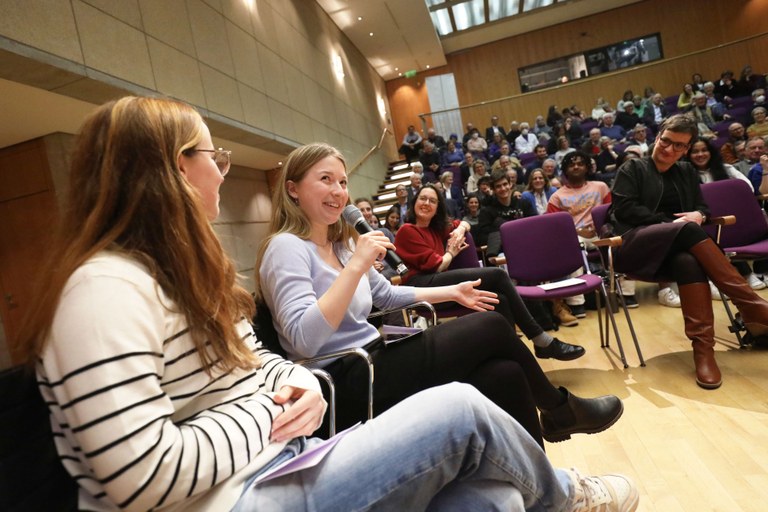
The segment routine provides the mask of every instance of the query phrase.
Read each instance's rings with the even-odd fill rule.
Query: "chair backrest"
[[[38,390],[34,372],[22,367],[15,367],[0,372],[0,510],[7,512],[36,510],[55,511],[72,511],[77,509],[77,484],[64,469],[56,451],[50,426],[49,411]]]
[[[500,228],[502,245],[510,277],[520,282],[537,282],[562,279],[584,265],[582,253],[572,217],[566,211],[507,221]]]
[[[476,245],[470,232],[466,232],[466,240],[468,247],[463,250],[454,258],[449,266],[449,269],[455,269],[476,268],[480,267]]]
[[[708,205],[712,216],[736,215],[736,224],[723,227],[720,242],[721,247],[733,247],[747,245],[765,239],[768,235],[768,225],[762,210],[755,196],[746,183],[739,179],[727,179],[702,185],[701,189],[704,200]],[[714,226],[707,226],[706,229],[710,235],[714,237],[716,230]]]
[[[595,231],[599,236],[602,226],[608,221],[608,212],[610,208],[611,204],[607,203],[596,206],[592,208],[591,213]]]

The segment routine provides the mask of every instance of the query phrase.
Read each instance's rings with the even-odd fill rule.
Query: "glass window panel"
[[[519,0],[489,0],[489,21],[495,21],[504,18],[516,15],[519,11]]]
[[[556,0],[525,0],[524,5],[523,11],[526,12],[535,9],[548,6],[553,4]]]
[[[451,25],[450,18],[449,14],[447,9],[441,9],[436,11],[430,12],[433,24],[437,31],[439,36],[443,36],[452,33],[453,30]]]
[[[484,0],[470,0],[470,1],[459,4],[452,7],[457,31],[480,25],[485,23]]]
[[[447,0],[426,0],[426,3],[428,7],[429,7],[444,3]]]

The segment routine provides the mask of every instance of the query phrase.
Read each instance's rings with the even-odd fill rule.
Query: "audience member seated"
[[[705,82],[703,91],[702,91],[706,98],[706,104],[711,110],[716,120],[717,119],[723,119],[728,107],[718,99],[715,93],[715,85],[711,82]]]
[[[612,190],[611,222],[617,235],[623,236],[623,244],[613,253],[616,271],[628,273],[642,279],[657,280],[664,276],[673,277],[678,284],[686,335],[692,340],[697,384],[707,390],[721,386],[722,378],[714,356],[714,317],[708,280],[712,280],[730,299],[738,309],[749,333],[756,336],[768,333],[768,303],[758,296],[735,270],[721,250],[700,226],[710,212],[701,195],[698,174],[690,164],[678,161],[697,136],[696,122],[688,115],[673,115],[663,123],[650,157],[629,160],[620,168]]]
[[[632,101],[634,108],[634,113],[642,120],[644,116],[648,103],[644,101],[643,97],[639,95],[635,95]]]
[[[519,198],[521,197],[523,192],[525,189],[525,185],[518,183],[518,170],[508,165],[500,168],[506,172],[514,197]]]
[[[542,162],[541,170],[542,169],[549,180],[552,187],[559,188],[561,185],[560,178],[561,174],[560,170],[556,163],[554,159],[548,158]]]
[[[694,92],[702,91],[703,93],[705,85],[704,79],[700,73],[693,73],[691,83]]]
[[[729,137],[727,141],[720,149],[721,156],[724,162],[730,164],[734,164],[738,162],[740,158],[736,151],[736,144],[740,142],[743,143],[747,140],[746,130],[742,124],[738,122],[733,122],[728,126]]]
[[[402,220],[405,216],[407,210],[408,196],[408,189],[404,184],[400,183],[395,188],[395,196],[397,201],[393,207],[397,207],[400,213],[400,221],[402,224]]]
[[[723,113],[719,118],[707,103],[707,98],[704,92],[696,92],[693,97],[692,104],[690,111],[698,123],[704,126],[699,126],[700,132],[706,128],[710,133],[715,125],[715,121],[730,119],[730,115]]]
[[[611,111],[609,104],[606,103],[603,97],[598,97],[595,105],[591,112],[591,118],[595,121],[600,122],[604,114]],[[605,108],[608,107],[608,110]]]
[[[425,182],[430,183],[436,181],[441,169],[441,156],[437,151],[432,143],[424,141],[423,146],[423,150],[419,158],[419,160],[423,167],[423,178]]]
[[[465,214],[462,220],[470,225],[473,237],[477,236],[474,231],[478,223],[479,219],[480,201],[476,194],[468,194],[465,204]]]
[[[521,133],[515,140],[515,150],[517,154],[533,152],[539,141],[538,137],[533,133],[531,133],[529,124],[525,122],[520,123]]]
[[[566,155],[570,153],[575,151],[575,149],[571,147],[568,137],[563,135],[564,136],[560,136],[556,139],[557,145],[557,150],[554,154],[555,161],[557,162],[558,166],[560,166],[563,159]]]
[[[460,149],[456,147],[456,143],[452,140],[447,143],[445,150],[442,152],[441,161],[441,171],[450,170],[458,180],[461,176],[461,167],[464,163],[464,155]]]
[[[768,136],[768,126],[767,111],[766,107],[759,106],[753,109],[751,115],[754,123],[747,127],[747,133],[748,137],[764,137]]]
[[[692,85],[689,83],[685,83],[682,91],[678,98],[677,105],[678,110],[682,112],[686,112],[692,108],[692,103],[694,91]]]
[[[638,492],[625,476],[581,477],[574,471],[555,470],[534,440],[514,420],[469,386],[452,384],[413,397],[335,441],[331,453],[303,469],[256,484],[252,480],[266,470],[318,446],[319,440],[310,437],[327,410],[317,381],[309,371],[265,350],[248,323],[255,310],[251,294],[237,284],[236,270],[209,224],[219,213],[218,190],[230,165],[230,152],[216,149],[201,116],[191,106],[167,99],[126,97],[99,107],[82,126],[71,165],[68,206],[48,250],[49,261],[41,267],[40,290],[18,336],[18,358],[35,371],[41,395],[48,408],[56,451],[78,490],[78,510],[308,510],[378,510],[427,509],[459,501],[489,510],[510,507],[509,492],[520,492],[527,503],[543,500],[554,508],[573,511],[603,507],[601,496],[622,496],[612,506],[634,511]],[[621,403],[614,397],[585,400],[551,386],[543,373],[526,378],[519,363],[496,369],[513,397],[523,391],[531,405],[526,421],[538,423],[533,405],[541,406],[546,436],[560,439],[578,431],[591,431],[594,411],[602,412],[603,430],[621,415]],[[518,350],[533,372],[538,366],[524,346]],[[369,250],[363,268],[367,269],[381,252]],[[496,333],[501,348],[516,336],[512,328],[509,340]],[[289,252],[284,260],[293,262],[296,254]],[[455,368],[467,365],[460,357]],[[489,383],[497,379],[486,370]],[[499,314],[498,325],[508,325]]]
[[[491,118],[491,126],[487,127],[485,133],[485,137],[486,141],[490,144],[494,139],[494,135],[498,133],[501,135],[502,139],[506,137],[506,132],[504,128],[499,125],[499,120],[498,116],[494,115]]]
[[[581,144],[583,138],[583,134],[580,121],[577,116],[571,115],[565,117],[563,124],[566,136],[568,139],[571,146],[576,147]]]
[[[525,171],[520,167],[519,162],[516,158],[507,156],[508,155],[502,155],[491,167],[491,172],[501,168],[505,172],[509,171],[513,171],[516,175],[516,181],[520,182],[522,183],[525,177]]]
[[[548,154],[553,155],[560,149],[559,146],[558,140],[560,137],[564,137],[568,138],[568,135],[566,131],[564,122],[560,122],[555,124],[553,128],[553,133],[551,138],[547,141],[546,148]]]
[[[475,160],[473,163],[473,173],[470,177],[467,183],[467,193],[469,194],[477,192],[478,188],[478,182],[482,177],[486,176],[488,169],[487,163],[483,160]]]
[[[445,148],[446,144],[444,137],[437,135],[434,128],[430,127],[427,131],[427,136],[424,142],[430,142],[434,147],[435,152],[439,153]]]
[[[594,158],[597,168],[597,173],[602,176],[599,178],[596,176],[592,178],[609,183],[615,175],[616,167],[616,163],[619,156],[617,152],[615,151],[613,141],[609,138],[604,136],[600,138],[601,151],[596,158]],[[606,178],[607,175],[610,179]]]
[[[449,142],[453,142],[456,149],[457,149],[463,153],[463,149],[462,144],[458,139],[458,135],[455,133],[451,133],[449,137],[448,143]]]
[[[445,190],[442,182],[438,181],[437,182],[430,184],[441,196],[445,204],[446,214],[451,221],[461,219],[463,215],[462,206],[463,208],[463,201],[460,206],[458,201],[451,199],[447,199],[445,196]]]
[[[621,99],[618,100],[615,111],[617,118],[619,113],[625,111],[625,107],[627,102],[631,103],[634,96],[633,90],[626,90],[623,94]]]
[[[608,137],[615,142],[622,142],[624,139],[627,131],[621,126],[614,124],[614,115],[611,113],[606,113],[603,117],[603,125],[600,127],[601,135]]]
[[[628,131],[641,122],[641,117],[634,111],[635,107],[633,102],[630,99],[624,107],[623,111],[616,114],[615,123],[626,131]]]
[[[443,186],[446,199],[451,199],[457,202],[459,208],[463,210],[464,197],[463,190],[459,186],[455,184],[454,176],[453,172],[448,171],[441,173],[440,180]]]
[[[766,78],[764,75],[760,75],[753,72],[751,65],[748,64],[743,67],[738,84],[739,88],[747,94],[757,89],[766,88]]]
[[[416,193],[423,184],[423,167],[420,162],[414,162],[411,166],[412,173],[409,178],[410,182],[410,186],[406,187],[407,191],[407,197],[409,203],[410,200]]]
[[[500,169],[492,173],[490,181],[493,191],[493,197],[488,204],[482,204],[478,229],[478,245],[488,245],[487,254],[490,256],[497,256],[501,251],[501,241],[499,230],[501,224],[508,221],[536,215],[536,210],[532,204],[515,196],[507,173]]]
[[[562,114],[558,111],[558,107],[555,105],[549,105],[546,120],[546,124],[551,127],[554,127],[558,122],[562,122],[563,118]]]
[[[562,167],[564,175],[564,186],[557,190],[550,199],[547,208],[547,213],[560,212],[567,212],[572,216],[579,241],[584,244],[587,249],[595,249],[594,241],[598,239],[591,213],[594,206],[611,203],[611,191],[605,183],[598,181],[587,181],[588,167],[591,163],[588,155],[581,152],[575,152],[568,155],[564,161]],[[585,299],[583,295],[565,298],[565,304],[555,304],[553,310],[557,314],[566,318],[570,315],[578,319],[586,317],[585,305]],[[627,280],[621,282],[625,302],[628,307],[638,307],[635,297],[635,282]],[[584,270],[580,269],[571,276],[576,277],[582,274]]]
[[[514,120],[510,123],[509,131],[508,129],[504,138],[510,145],[514,146],[514,140],[521,134],[520,127],[518,121]]]
[[[446,219],[445,207],[439,194],[426,185],[411,207],[409,216],[396,241],[397,252],[409,269],[404,279],[407,284],[419,287],[430,287],[451,286],[469,282],[476,283],[477,289],[492,292],[499,299],[495,308],[507,321],[513,331],[516,324],[533,343],[537,357],[564,360],[573,360],[585,354],[583,347],[566,343],[550,336],[536,322],[524,304],[506,271],[497,267],[481,267],[449,269],[451,263],[461,251],[467,249],[466,234],[472,228],[467,222]]]
[[[470,177],[473,173],[474,158],[471,152],[468,151],[464,153],[464,159],[462,164],[460,167],[461,184],[462,188],[466,189],[467,184]]]
[[[521,197],[535,207],[536,214],[540,215],[546,212],[548,202],[550,197],[554,194],[557,189],[551,185],[549,179],[542,169],[534,169],[530,174],[526,188]]]
[[[399,153],[403,155],[409,164],[413,161],[418,160],[421,148],[422,148],[422,136],[416,132],[414,125],[408,125],[407,132],[404,137],[402,144],[399,149]]]
[[[489,163],[493,164],[498,159],[501,154],[501,149],[502,143],[508,144],[506,140],[502,138],[502,136],[499,132],[493,135],[493,140],[489,143],[487,154]]]
[[[466,152],[466,145],[469,140],[472,136],[472,134],[475,129],[473,123],[469,122],[466,125],[466,131],[463,136],[462,139],[462,146]]]
[[[533,133],[541,140],[542,136],[546,136],[547,139],[551,137],[552,133],[551,127],[547,125],[544,116],[538,115],[535,120],[533,128]],[[514,140],[510,142],[514,143]]]
[[[649,151],[649,143],[653,143],[651,139],[649,142],[648,135],[648,130],[646,126],[642,124],[637,124],[627,135],[627,144],[637,146],[641,149],[641,156],[647,155]]]
[[[481,208],[486,205],[490,204],[493,199],[493,191],[491,183],[491,176],[487,174],[481,177],[478,181],[478,189],[476,193],[477,196],[480,200]]]
[[[547,147],[542,144],[537,144],[534,149],[535,159],[529,163],[525,166],[526,174],[532,170],[536,168],[543,168],[543,163],[548,157]]]
[[[750,177],[750,172],[760,160],[766,149],[766,144],[765,140],[759,137],[753,137],[748,139],[745,145],[744,158],[732,165],[746,176]],[[764,194],[765,192],[759,191],[760,183],[750,178],[751,181],[756,194]]]
[[[757,160],[752,166],[748,174],[748,178],[752,184],[755,194],[768,195],[768,155],[765,150],[766,143],[764,139],[756,137],[748,141],[749,150],[754,154],[759,154]]]
[[[661,122],[668,117],[669,114],[665,105],[661,93],[656,93],[651,98],[650,104],[647,106],[643,120],[644,124],[651,127],[656,131]]]
[[[399,228],[402,223],[402,216],[400,212],[401,210],[398,204],[393,205],[387,210],[385,218],[383,227],[387,229],[392,233],[396,235]]]
[[[480,158],[485,159],[487,158],[486,150],[487,152],[488,146],[486,140],[480,136],[480,132],[475,128],[471,133],[471,136],[466,143],[465,147],[467,151],[471,152],[474,158],[476,159]]]
[[[737,84],[733,79],[733,71],[727,70],[723,72],[722,71],[720,79],[715,85],[715,93],[722,103],[727,105],[732,103],[733,98],[740,96]]]
[[[600,128],[595,127],[590,130],[588,138],[583,144],[581,148],[583,152],[594,157],[596,157],[599,153],[601,151],[600,142],[601,133]]]
[[[368,198],[361,197],[354,200],[354,204],[361,212],[365,221],[370,227],[383,233],[391,243],[394,243],[395,237],[394,233],[387,228],[380,225],[378,217],[374,215],[372,203]],[[376,261],[373,265],[374,269],[388,279],[396,275],[396,271],[385,261]]]

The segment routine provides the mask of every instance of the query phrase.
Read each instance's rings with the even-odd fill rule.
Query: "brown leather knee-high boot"
[[[720,249],[713,241],[708,239],[697,244],[689,250],[701,265],[709,277],[733,302],[740,312],[746,328],[754,336],[768,334],[768,303],[752,290],[745,280],[736,270]]]
[[[685,325],[685,334],[691,340],[696,371],[696,381],[699,386],[706,389],[715,389],[721,386],[722,381],[721,374],[714,357],[714,317],[710,292],[708,283],[694,283],[679,286],[679,293]]]

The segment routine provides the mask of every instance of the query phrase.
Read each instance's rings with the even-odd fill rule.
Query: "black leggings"
[[[704,270],[696,259],[689,251],[691,247],[709,238],[705,231],[697,224],[688,222],[680,231],[670,247],[668,254],[661,268],[661,273],[674,278],[678,285],[683,285],[703,282],[707,282],[708,278]]]
[[[419,274],[410,278],[406,284],[421,287],[428,287],[453,285],[466,281],[481,279],[480,289],[493,292],[498,295],[499,303],[494,309],[508,321],[510,326],[518,325],[525,336],[531,339],[543,333],[543,329],[534,319],[524,303],[506,271],[497,267],[480,267],[474,268],[448,270],[440,273],[424,274]]]
[[[373,352],[375,376],[374,384],[374,412],[378,414],[404,399],[424,389],[456,381],[471,384],[519,422],[539,444],[543,446],[540,425],[536,409],[552,409],[565,402],[564,394],[552,385],[526,345],[521,342],[505,318],[494,311],[470,314],[428,329],[401,342],[392,344]],[[367,372],[365,365],[356,358],[346,358],[327,367],[335,381],[338,393],[337,419],[341,429],[365,418],[365,403],[367,399],[367,388],[364,384]]]

